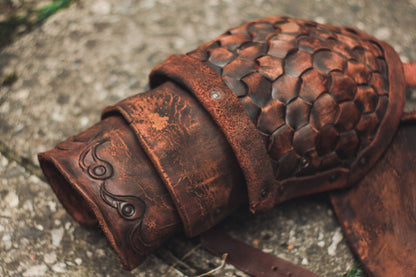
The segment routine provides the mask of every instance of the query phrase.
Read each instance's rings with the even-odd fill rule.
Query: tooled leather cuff
[[[173,83],[168,82],[150,91],[127,99],[105,110],[102,121],[81,133],[57,145],[55,149],[39,154],[39,160],[44,173],[59,199],[70,214],[82,224],[93,225],[98,222],[115,250],[120,257],[125,268],[132,269],[142,262],[146,255],[168,238],[183,227],[188,236],[195,236],[216,224],[246,200],[245,183],[231,149],[209,115],[189,93]]]

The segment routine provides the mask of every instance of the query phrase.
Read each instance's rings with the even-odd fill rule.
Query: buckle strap
[[[297,265],[262,251],[247,244],[230,237],[229,235],[222,231],[212,229],[201,235],[201,246],[216,256],[221,256],[226,253],[228,254],[226,261],[232,264],[241,270],[251,275],[258,277],[320,277],[320,276]]]

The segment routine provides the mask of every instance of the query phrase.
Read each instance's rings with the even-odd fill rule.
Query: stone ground
[[[147,89],[147,76],[151,69],[170,54],[184,53],[213,38],[229,28],[240,25],[246,21],[271,15],[285,15],[314,20],[324,23],[357,27],[391,44],[401,56],[403,61],[416,61],[416,0],[372,1],[317,0],[281,1],[249,0],[240,1],[224,0],[195,1],[145,0],[97,0],[93,1],[80,1],[50,18],[43,26],[20,38],[0,52],[0,76],[15,73],[18,78],[12,86],[0,87],[0,276],[195,276],[218,266],[221,261],[198,248],[198,241],[178,236],[170,240],[143,264],[129,273],[122,269],[117,257],[100,231],[82,227],[66,214],[39,172],[36,154],[53,147],[56,143],[98,121],[101,111],[105,106]],[[251,215],[245,208],[239,211],[222,225],[234,236],[264,250],[289,260],[325,276],[340,276],[353,266],[354,259],[344,239],[326,196],[320,195],[289,202],[264,215]],[[225,265],[215,276],[248,276],[229,265]],[[416,91],[409,91],[407,110],[415,106]],[[193,249],[186,259],[182,257]]]

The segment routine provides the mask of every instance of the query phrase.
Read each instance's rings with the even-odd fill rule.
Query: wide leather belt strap
[[[276,204],[276,194],[278,191],[278,182],[274,177],[272,165],[262,138],[246,113],[236,95],[228,87],[219,75],[212,69],[201,61],[186,55],[182,55],[176,56],[172,55],[163,62],[154,68],[150,75],[150,86],[153,88],[158,86],[165,81],[171,80],[188,89],[208,112],[224,134],[234,153],[243,172],[247,186],[250,208],[253,212],[271,209]]]
[[[318,277],[320,276],[299,266],[262,251],[249,245],[234,239],[222,231],[212,229],[201,235],[201,242],[203,247],[215,255],[221,256],[226,252],[228,255],[226,261],[232,264],[241,270],[255,277]]]
[[[242,175],[235,160],[232,155],[232,151],[218,129],[212,121],[209,115],[199,105],[195,98],[170,83],[165,83],[156,90],[128,98],[113,106],[108,107],[104,110],[103,117],[109,116],[114,113],[120,113],[130,125],[142,147],[150,159],[169,192],[181,218],[186,235],[192,237],[200,234],[215,225],[240,205],[245,193],[243,189],[237,189],[239,185],[243,186]]]

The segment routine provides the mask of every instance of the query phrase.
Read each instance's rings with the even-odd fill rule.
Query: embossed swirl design
[[[112,165],[97,155],[97,148],[105,144],[109,140],[103,140],[101,141],[92,143],[80,154],[79,165],[82,169],[85,172],[92,178],[101,182],[100,187],[100,196],[105,203],[116,210],[121,218],[130,221],[138,221],[134,225],[127,237],[135,250],[139,252],[143,251],[143,249],[136,247],[135,242],[140,241],[142,245],[147,246],[140,237],[141,231],[142,221],[146,208],[145,202],[136,196],[130,195],[117,195],[109,192],[106,186],[106,180],[110,179],[114,174],[114,170]]]

